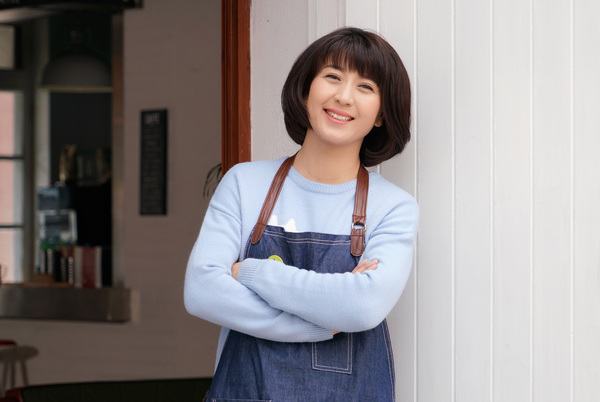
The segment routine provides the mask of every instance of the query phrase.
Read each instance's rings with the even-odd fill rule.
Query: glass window
[[[23,197],[24,181],[23,160],[0,159],[0,225],[23,225]]]
[[[24,227],[24,210],[23,212],[25,182],[24,178],[23,135],[22,125],[23,99],[22,93],[15,91],[0,91],[0,251],[1,281],[6,282],[13,282],[22,280],[23,267]]]
[[[22,129],[23,95],[21,92],[0,90],[0,156],[22,156],[23,150],[23,140]]]
[[[22,269],[15,269],[15,267],[22,267],[23,263],[23,246],[24,242],[23,235],[23,229],[19,228],[10,229],[0,228],[0,268],[1,279],[3,283],[16,282],[22,281]]]

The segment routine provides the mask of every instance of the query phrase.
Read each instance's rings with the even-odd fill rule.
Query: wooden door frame
[[[221,148],[221,170],[223,174],[232,166],[240,162],[251,160],[250,104],[250,16],[251,0],[221,0],[222,39],[221,94],[221,120],[222,124],[221,135],[222,139]]]

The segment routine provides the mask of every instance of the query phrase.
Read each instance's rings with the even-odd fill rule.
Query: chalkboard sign
[[[145,110],[141,112],[141,120],[140,125],[141,129],[140,182],[140,215],[166,215],[167,176],[167,109],[159,110]]]

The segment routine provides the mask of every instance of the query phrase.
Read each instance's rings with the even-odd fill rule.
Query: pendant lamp
[[[50,91],[59,92],[69,92],[88,93],[111,92],[112,90],[110,67],[96,54],[83,46],[83,37],[82,32],[76,29],[72,29],[69,34],[70,39],[70,43],[67,49],[50,60],[50,61],[45,67],[42,76],[41,87]]]

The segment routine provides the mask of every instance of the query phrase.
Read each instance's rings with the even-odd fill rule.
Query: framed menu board
[[[167,215],[167,131],[168,125],[166,108],[158,110],[145,110],[141,111],[141,115],[140,128],[141,132],[140,151],[140,215]]]

